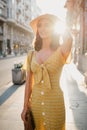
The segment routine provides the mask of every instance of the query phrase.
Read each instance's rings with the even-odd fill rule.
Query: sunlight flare
[[[54,27],[54,29],[55,33],[62,34],[65,32],[66,28],[66,24],[63,22],[57,22]]]

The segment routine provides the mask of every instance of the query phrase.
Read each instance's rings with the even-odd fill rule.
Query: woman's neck
[[[50,38],[46,38],[42,40],[43,43],[42,48],[45,49],[50,49],[51,39]]]

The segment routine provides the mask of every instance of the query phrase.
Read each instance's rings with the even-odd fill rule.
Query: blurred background
[[[34,34],[29,24],[31,20],[37,17],[42,14],[46,13],[50,13],[56,15],[61,19],[63,23],[62,24],[60,23],[58,27],[56,27],[57,31],[62,34],[64,32],[65,26],[68,26],[72,31],[73,36],[72,59],[71,63],[64,66],[63,71],[61,78],[61,85],[64,92],[66,108],[66,129],[69,130],[87,130],[87,0],[0,0],[0,130],[19,130],[19,129],[23,130],[23,123],[21,120],[20,115],[22,110],[23,104],[23,98],[24,94],[25,84],[20,84],[25,82],[24,72],[22,70],[22,66],[26,58],[27,53],[32,49],[32,43],[34,36]],[[14,83],[20,82],[19,84],[19,85]]]

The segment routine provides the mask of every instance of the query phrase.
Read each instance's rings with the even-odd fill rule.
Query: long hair
[[[51,49],[55,50],[60,46],[59,43],[59,34],[55,33],[54,32],[51,38],[52,39],[51,42],[51,46],[50,44]],[[42,39],[37,31],[36,37],[34,43],[34,48],[36,51],[40,51],[42,48],[42,43],[43,45],[42,40]]]

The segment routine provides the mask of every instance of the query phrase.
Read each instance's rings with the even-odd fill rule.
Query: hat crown
[[[39,20],[44,19],[48,19],[52,21],[53,23],[57,23],[56,22],[61,20],[56,16],[51,14],[43,14],[45,15],[41,15],[36,18],[30,22],[30,26],[31,26],[35,34],[37,33],[37,25],[39,21]]]

